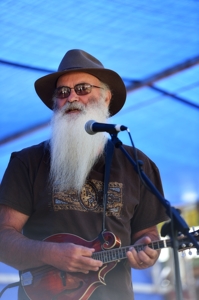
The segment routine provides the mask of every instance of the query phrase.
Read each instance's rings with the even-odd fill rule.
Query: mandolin
[[[105,280],[106,274],[114,268],[119,261],[126,258],[126,254],[131,246],[125,247],[121,247],[121,241],[111,232],[107,231],[103,233],[104,242],[102,244],[99,237],[91,241],[85,240],[75,235],[69,234],[55,234],[45,239],[46,242],[71,243],[95,249],[92,258],[103,262],[103,265],[98,272],[92,271],[86,274],[80,272],[76,273],[71,273],[59,270],[49,265],[22,271],[20,278],[22,286],[29,299],[34,300],[87,300],[99,286],[106,285]],[[172,247],[172,242],[169,238],[165,240],[160,240],[149,243],[147,246],[155,250]],[[179,243],[178,251],[182,251],[187,249],[194,248],[192,243],[185,237],[179,237],[178,241]],[[133,246],[137,252],[143,250],[146,245],[144,244]],[[195,237],[198,242],[199,231],[195,231],[191,233]]]

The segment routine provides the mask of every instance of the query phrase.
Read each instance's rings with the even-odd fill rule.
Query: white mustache
[[[67,102],[61,109],[61,111],[63,114],[69,111],[74,110],[78,110],[84,112],[86,108],[85,109],[85,105],[79,102],[71,102],[73,103]]]

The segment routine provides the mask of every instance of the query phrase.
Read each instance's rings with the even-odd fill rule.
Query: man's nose
[[[70,95],[68,96],[67,101],[71,103],[75,101],[79,101],[79,98],[74,89],[71,89]]]

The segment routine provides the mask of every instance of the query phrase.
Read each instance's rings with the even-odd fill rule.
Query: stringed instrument
[[[87,241],[75,235],[69,234],[55,234],[45,239],[46,242],[71,243],[95,249],[92,258],[103,262],[103,265],[98,272],[92,271],[86,274],[80,272],[76,273],[62,271],[57,269],[52,266],[48,265],[23,271],[21,274],[21,283],[23,288],[29,299],[34,300],[87,300],[98,287],[102,285],[106,285],[105,280],[106,274],[114,268],[119,261],[126,258],[126,254],[131,246],[125,247],[121,247],[121,241],[111,232],[107,231],[103,233],[104,242],[102,245],[99,237],[91,241]],[[169,238],[165,240],[160,240],[149,243],[147,246],[155,250],[172,247],[172,242]],[[180,238],[178,239],[179,243],[178,251],[182,251],[187,249],[194,248],[192,243],[186,238]],[[143,250],[146,245],[144,244],[133,246],[137,252]],[[199,230],[191,233],[198,242],[199,239]]]

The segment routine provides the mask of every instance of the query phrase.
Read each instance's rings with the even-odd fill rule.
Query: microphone
[[[85,130],[88,134],[93,135],[97,133],[98,132],[107,132],[111,134],[117,133],[121,131],[124,131],[128,129],[128,127],[122,125],[118,125],[102,123],[98,123],[93,120],[89,120],[85,125]]]

